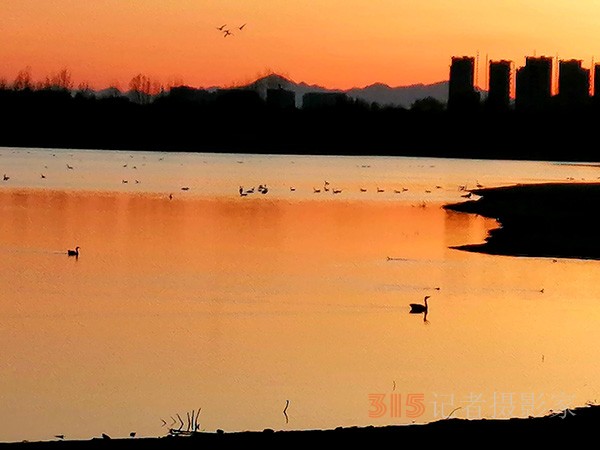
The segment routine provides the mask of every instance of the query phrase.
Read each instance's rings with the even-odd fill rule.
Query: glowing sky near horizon
[[[85,82],[96,88],[114,86],[126,88],[133,75],[141,73],[163,84],[184,83],[194,87],[227,86],[245,83],[269,72],[279,73],[295,81],[343,89],[381,82],[394,86],[443,81],[448,78],[451,56],[479,55],[478,83],[483,86],[485,61],[489,59],[509,59],[522,66],[526,56],[558,56],[562,59],[581,59],[588,68],[600,53],[598,23],[600,0],[571,1],[561,0],[361,0],[97,0],[90,2],[75,0],[0,0],[0,78],[12,83],[19,70],[29,68],[33,79],[40,80],[65,68],[71,72],[75,84]],[[224,24],[235,34],[225,38],[217,28]],[[243,31],[236,28],[246,22]]]

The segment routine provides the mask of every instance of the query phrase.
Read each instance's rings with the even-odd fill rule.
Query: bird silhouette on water
[[[73,256],[78,257],[79,255],[79,251],[80,247],[78,246],[74,249],[76,250],[69,249],[67,252],[68,256]]]
[[[431,297],[429,296],[425,296],[424,299],[424,303],[422,304],[416,303],[412,303],[409,305],[411,309],[410,313],[414,314],[423,313],[428,311],[428,305],[427,300]]]
[[[423,314],[423,322],[426,324],[430,323],[427,319],[428,311],[428,307],[427,300],[431,297],[429,296],[425,296],[424,298],[424,302],[423,304],[413,303],[410,304],[410,314]]]

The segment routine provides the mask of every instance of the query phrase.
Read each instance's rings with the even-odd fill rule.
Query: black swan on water
[[[410,305],[411,309],[410,312],[413,313],[420,313],[427,312],[428,309],[427,300],[431,296],[425,296],[424,299],[424,304],[420,304],[412,303]]]

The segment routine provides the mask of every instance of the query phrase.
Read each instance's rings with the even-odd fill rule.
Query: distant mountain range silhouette
[[[383,107],[387,106],[409,108],[416,101],[424,98],[431,97],[443,103],[447,103],[448,97],[448,81],[442,81],[431,84],[418,84],[394,87],[381,83],[375,83],[362,88],[357,87],[345,90],[337,89],[331,89],[316,85],[311,85],[304,82],[298,83],[278,74],[270,74],[247,84],[230,87],[223,87],[215,86],[204,89],[208,91],[214,91],[233,88],[255,90],[264,100],[268,89],[276,89],[280,88],[295,92],[296,107],[301,107],[303,95],[310,92],[335,93],[344,93],[351,98],[364,101],[370,104],[375,102]],[[123,96],[135,101],[139,94],[131,91],[121,92],[114,86],[94,92],[97,98],[118,97]]]
[[[329,92],[346,93],[349,97],[371,103],[375,102],[382,106],[389,106],[409,108],[416,101],[430,96],[441,102],[446,103],[448,99],[448,81],[442,81],[431,84],[418,84],[394,87],[381,83],[375,83],[362,88],[354,88],[346,90],[336,89],[330,89],[316,85],[310,85],[304,82],[297,83],[278,74],[272,74],[260,78],[249,84],[237,87],[255,90],[260,94],[262,98],[266,98],[267,89],[275,89],[280,88],[296,92],[296,106],[301,107],[303,94],[310,92]]]

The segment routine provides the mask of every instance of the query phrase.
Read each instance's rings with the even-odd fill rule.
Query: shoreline
[[[592,214],[589,209],[600,203],[600,183],[542,183],[538,184],[520,184],[503,187],[477,189],[470,191],[481,198],[444,205],[444,209],[460,212],[475,214],[494,219],[499,223],[499,227],[491,230],[483,243],[472,243],[450,247],[456,249],[493,255],[526,257],[571,258],[591,260],[600,260],[600,241],[595,223],[590,218]]]
[[[129,449],[180,449],[203,448],[214,449],[239,447],[278,448],[285,446],[300,446],[336,447],[341,445],[356,446],[371,446],[393,440],[400,445],[404,440],[423,439],[432,444],[447,444],[453,442],[459,443],[463,446],[481,448],[487,442],[493,441],[497,443],[514,444],[516,438],[524,437],[535,438],[536,444],[556,444],[556,439],[590,438],[595,437],[597,424],[600,419],[600,405],[588,405],[554,412],[542,417],[515,418],[505,419],[479,419],[447,418],[424,424],[356,427],[339,427],[334,429],[293,431],[276,431],[269,429],[257,431],[225,432],[221,430],[214,432],[195,432],[185,436],[175,436],[128,438],[94,438],[90,440],[57,440],[49,441],[0,443],[0,448],[25,449],[77,448],[82,447],[94,448]]]

